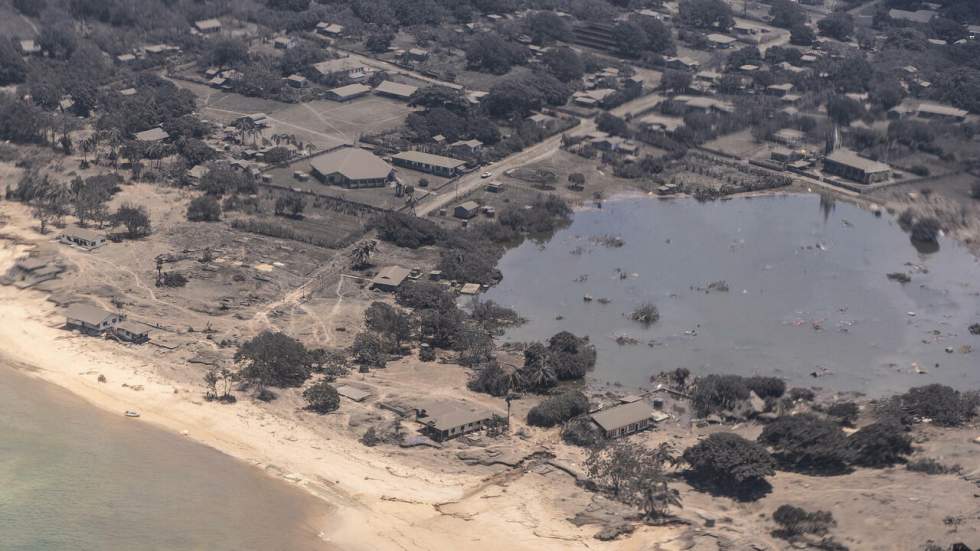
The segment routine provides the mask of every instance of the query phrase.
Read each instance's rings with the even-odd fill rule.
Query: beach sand
[[[325,500],[333,509],[330,520],[322,526],[322,539],[333,546],[349,550],[495,550],[639,548],[644,538],[605,543],[592,539],[596,527],[577,527],[567,521],[567,515],[552,507],[547,486],[539,482],[521,480],[502,488],[484,480],[486,474],[424,469],[397,461],[397,455],[361,445],[352,433],[313,431],[293,421],[269,413],[245,398],[233,406],[203,402],[200,387],[175,384],[165,376],[171,368],[110,341],[85,337],[63,329],[64,318],[43,292],[0,287],[0,350],[4,361],[34,376],[64,388],[102,409],[119,414],[131,409],[141,412],[140,420],[198,441],[264,470]],[[5,238],[0,247],[0,274],[36,243],[50,240],[17,223],[9,223],[1,229]],[[107,382],[97,382],[100,374]]]

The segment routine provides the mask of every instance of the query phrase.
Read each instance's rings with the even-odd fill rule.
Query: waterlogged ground
[[[29,378],[0,365],[0,549],[32,551],[79,550],[155,550],[164,551],[265,549],[310,551],[328,549],[317,537],[326,507],[308,495],[264,475],[261,471],[183,438],[154,429],[141,421],[101,412],[59,388]]]
[[[980,337],[969,335],[968,324],[980,321],[980,263],[959,244],[942,238],[937,250],[918,250],[890,215],[879,216],[848,203],[825,204],[814,194],[739,198],[702,204],[687,199],[624,198],[606,202],[602,208],[578,212],[572,224],[545,243],[528,242],[506,254],[499,265],[505,278],[484,297],[517,309],[529,322],[505,335],[511,341],[543,340],[562,329],[591,337],[599,352],[593,381],[642,387],[655,372],[684,366],[696,373],[776,374],[794,384],[880,394],[936,381],[964,388],[980,387],[980,350],[970,353],[968,347],[980,348]],[[647,328],[629,319],[627,314],[644,301],[658,306],[661,320]],[[889,272],[906,272],[912,279],[906,285],[885,278]],[[729,291],[708,287],[723,280]],[[622,246],[617,246],[607,238],[622,238]]]

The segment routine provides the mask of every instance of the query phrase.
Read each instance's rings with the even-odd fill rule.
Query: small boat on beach
[[[128,417],[136,418],[140,417],[140,413],[138,411],[132,410],[127,410],[124,414]]]

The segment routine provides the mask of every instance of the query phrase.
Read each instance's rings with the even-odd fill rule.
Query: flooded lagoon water
[[[543,340],[562,329],[590,337],[598,350],[598,365],[591,375],[592,382],[643,386],[654,373],[683,366],[697,374],[720,373],[779,375],[793,384],[881,394],[936,381],[966,389],[980,387],[980,337],[970,335],[967,326],[980,320],[980,264],[960,243],[941,238],[939,250],[920,253],[890,215],[877,216],[852,204],[823,205],[816,194],[740,198],[702,204],[688,199],[624,198],[606,202],[602,208],[578,212],[571,224],[545,243],[528,242],[508,252],[499,264],[505,279],[483,297],[514,308],[530,322],[507,333],[506,341]],[[646,328],[627,317],[634,307],[649,300],[659,308],[661,321]],[[891,272],[907,272],[912,280],[905,285],[885,278]],[[621,237],[625,242],[620,248],[601,241],[603,236]],[[705,290],[716,281],[726,281],[729,291]],[[636,344],[617,344],[618,335],[637,340]],[[979,349],[971,354],[960,349],[965,345]]]
[[[329,548],[316,536],[328,508],[316,499],[212,449],[151,427],[142,421],[104,413],[58,387],[38,381],[0,365],[0,549],[40,551],[121,550],[183,551],[188,550],[321,550]]]

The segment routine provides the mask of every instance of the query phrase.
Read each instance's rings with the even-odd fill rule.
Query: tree
[[[379,32],[369,35],[365,42],[365,46],[371,53],[386,53],[395,37],[394,33],[388,32]]]
[[[958,391],[948,386],[937,384],[932,384],[919,387],[915,387],[903,394],[894,397],[883,406],[883,416],[890,416],[907,423],[923,419],[930,419],[934,425],[951,427],[959,426],[975,416],[976,410],[976,397],[972,395],[963,395]]]
[[[321,380],[304,390],[303,397],[307,402],[307,408],[317,413],[322,414],[337,410],[340,405],[340,398],[337,390],[325,380]]]
[[[0,39],[0,86],[6,86],[12,84],[18,84],[23,83],[27,75],[27,66],[19,53],[13,45],[12,41],[4,39]]]
[[[809,512],[801,508],[788,505],[781,505],[773,514],[773,520],[781,527],[773,532],[774,536],[784,539],[790,539],[807,534],[820,535],[826,534],[832,526],[837,526],[832,513],[823,511]]]
[[[863,105],[857,101],[846,96],[836,95],[828,99],[827,106],[827,114],[834,122],[843,126],[848,126],[853,121],[861,117],[865,111]]]
[[[72,200],[75,208],[75,213],[80,225],[85,225],[90,221],[102,224],[109,218],[107,203],[119,189],[119,184],[122,179],[115,174],[93,176],[83,180],[79,177],[75,178],[71,185]]]
[[[675,47],[672,34],[670,28],[661,21],[655,17],[637,14],[629,19],[641,28],[647,37],[647,42],[645,49],[661,54],[665,54],[674,51]]]
[[[933,243],[937,242],[938,235],[941,230],[940,222],[936,218],[930,217],[924,217],[915,221],[912,226],[910,236],[912,240],[921,243]]]
[[[542,61],[551,73],[559,80],[563,82],[567,82],[576,81],[581,78],[584,72],[584,66],[578,54],[573,49],[563,46],[550,49],[542,56]]]
[[[818,22],[817,27],[821,34],[843,41],[848,41],[854,32],[854,21],[852,16],[846,12],[834,12]]]
[[[816,41],[816,35],[810,27],[804,24],[798,24],[790,28],[790,43],[799,46],[810,46]]]
[[[580,338],[567,331],[561,331],[550,338],[548,342],[546,362],[551,366],[559,380],[574,380],[583,378],[587,372],[595,367],[597,354],[594,347],[590,345],[588,337]]]
[[[859,466],[880,468],[892,466],[903,461],[904,457],[912,453],[911,440],[906,433],[906,428],[893,419],[887,419],[864,427],[848,437],[848,446],[851,450],[853,463]]]
[[[653,303],[646,302],[636,307],[630,314],[630,319],[641,323],[647,327],[659,321],[660,317],[659,309]]]
[[[696,28],[711,29],[716,29],[723,32],[734,26],[734,21],[730,7],[721,0],[681,0],[679,6],[679,14],[681,21]]]
[[[412,327],[410,317],[396,308],[384,302],[374,301],[365,312],[365,324],[368,329],[391,339],[396,349],[400,348],[401,344],[411,337]]]
[[[771,446],[775,451],[775,455],[781,466],[790,470],[831,474],[845,471],[850,458],[846,438],[838,425],[810,414],[783,416],[765,426],[758,442]]]
[[[571,33],[570,29],[564,18],[561,17],[552,11],[536,11],[527,16],[526,21],[528,33],[536,44],[543,44],[555,41],[567,41]]]
[[[611,35],[616,45],[617,51],[621,54],[628,57],[638,57],[647,47],[649,39],[644,30],[638,25],[630,21],[621,21],[616,24],[611,31]]]
[[[697,415],[701,417],[727,410],[732,410],[750,398],[750,392],[743,378],[735,375],[716,375],[712,374],[698,380],[691,398],[691,405]]]
[[[527,59],[527,50],[522,46],[508,42],[496,34],[487,32],[475,36],[470,42],[466,49],[467,66],[472,69],[501,75],[507,73],[513,65],[520,65],[525,63]]]
[[[112,217],[112,223],[116,226],[121,225],[125,227],[125,236],[131,239],[136,239],[147,236],[152,232],[152,227],[148,212],[145,207],[127,203],[120,206]]]
[[[29,197],[28,202],[32,209],[32,214],[40,223],[40,233],[47,233],[48,226],[51,222],[61,220],[68,212],[71,194],[67,186],[62,183],[54,183],[49,181],[47,175],[45,175],[36,191]]]
[[[248,45],[242,40],[238,38],[223,37],[219,37],[208,42],[208,48],[205,57],[208,66],[214,66],[218,67],[239,65],[246,63],[249,59]]]
[[[766,449],[762,446],[733,433],[720,432],[713,434],[683,452],[683,458],[689,465],[688,475],[697,483],[716,490],[725,495],[751,500],[761,498],[771,487],[765,478],[774,474],[775,463]]]
[[[530,409],[527,416],[527,423],[532,426],[551,427],[562,423],[589,411],[589,402],[587,397],[578,390],[570,390],[558,395],[549,397]]]
[[[211,195],[202,195],[193,199],[188,206],[187,213],[187,219],[190,221],[195,221],[212,222],[219,221],[221,217],[221,207],[217,199]]]
[[[305,209],[306,202],[302,195],[296,194],[285,194],[278,197],[274,207],[274,214],[282,216],[287,216],[298,219],[302,218],[302,214]]]
[[[384,368],[387,361],[387,356],[384,350],[383,343],[377,335],[369,332],[361,332],[355,338],[351,349],[355,362],[367,368]]]
[[[260,393],[268,386],[285,387],[301,386],[311,375],[311,354],[301,342],[281,332],[273,332],[267,330],[240,345],[234,356],[234,360],[240,366],[239,373],[245,381],[257,387]]]
[[[540,73],[525,76],[502,79],[492,86],[488,94],[482,101],[482,106],[490,116],[501,118],[508,118],[514,115],[523,117],[547,104],[557,106],[565,104],[571,94],[569,87],[549,74]]]
[[[533,343],[524,350],[524,364],[521,369],[522,375],[528,389],[535,392],[543,392],[555,386],[558,382],[558,377],[553,367],[550,363],[547,349],[540,343]]]
[[[615,136],[629,137],[629,129],[625,120],[603,110],[596,118],[597,128],[599,130]]]
[[[351,251],[350,256],[352,269],[357,270],[365,269],[370,265],[369,263],[370,257],[376,249],[377,245],[377,242],[373,240],[366,240],[355,245]]]
[[[643,512],[645,518],[652,519],[662,518],[668,515],[670,507],[680,505],[679,492],[669,488],[667,483],[666,466],[675,463],[676,458],[672,449],[668,444],[663,444],[652,450],[641,445],[621,440],[603,448],[594,450],[586,460],[585,465],[590,480],[599,487],[609,489],[615,499],[639,507]]]
[[[776,377],[754,376],[745,379],[746,386],[758,396],[763,399],[772,398],[778,398],[782,397],[786,390],[786,384],[784,380]]]

